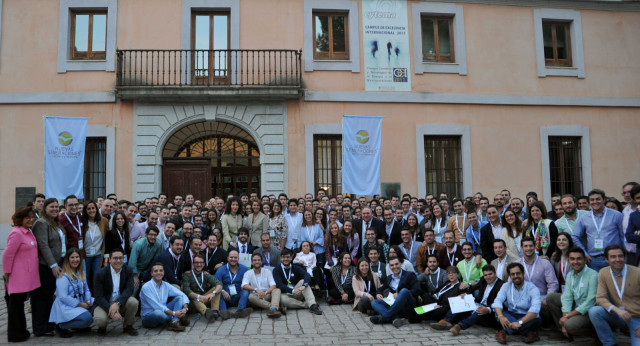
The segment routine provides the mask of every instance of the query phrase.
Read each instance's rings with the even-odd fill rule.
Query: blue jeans
[[[601,257],[594,257],[588,265],[588,267],[596,271],[597,273],[601,269],[609,265],[606,261],[606,260],[604,256],[599,256]]]
[[[519,333],[523,335],[530,331],[532,332],[536,332],[540,329],[541,325],[541,321],[540,317],[537,317],[532,320],[524,324],[517,330],[510,328],[504,329],[509,335]],[[509,322],[515,322],[520,320],[527,314],[522,314],[512,313],[507,311],[503,311],[503,315],[507,318]]]
[[[91,292],[94,292],[93,287],[94,280],[95,274],[100,270],[100,263],[102,258],[101,254],[93,257],[85,257],[85,266],[84,266],[86,273],[86,279]]]
[[[612,330],[612,327],[621,328],[625,326],[628,326],[632,343],[632,346],[640,346],[640,338],[635,336],[635,331],[640,325],[640,318],[633,317],[629,322],[626,322],[614,312],[607,312],[602,306],[594,306],[589,309],[588,315],[597,333],[599,339],[604,346],[613,345],[617,343]]]
[[[153,328],[157,326],[166,324],[179,318],[167,315],[164,311],[158,310],[154,310],[151,314],[141,317],[141,322],[143,327],[148,328]],[[177,298],[166,304],[169,310],[176,311],[182,309],[182,299],[177,299]]]
[[[237,310],[240,310],[246,308],[248,301],[249,295],[249,291],[245,290],[241,290],[238,294],[232,296],[228,302],[223,299],[220,299],[220,310],[222,311],[227,310],[227,306],[232,307],[237,306]]]
[[[372,308],[379,314],[380,314],[384,323],[388,323],[392,321],[395,317],[401,317],[405,315],[401,315],[412,308],[416,305],[416,301],[411,292],[407,289],[403,287],[398,294],[392,306],[390,306],[382,300],[377,299],[372,302]]]
[[[63,323],[59,323],[59,327],[63,329],[81,329],[89,327],[93,321],[92,315],[89,311],[85,311],[73,319],[69,321]]]

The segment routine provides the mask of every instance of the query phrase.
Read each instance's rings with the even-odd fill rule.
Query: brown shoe
[[[247,317],[253,312],[253,308],[248,307],[243,309],[235,311],[234,316],[236,318],[243,318]]]
[[[535,332],[527,332],[527,333],[524,339],[524,342],[528,344],[537,341],[541,340],[540,339],[539,335]]]
[[[183,317],[179,319],[179,323],[183,326],[189,326],[190,322],[190,321],[187,316],[186,314],[184,317],[183,315]]]
[[[461,326],[458,324],[456,324],[450,329],[449,330],[452,334],[454,336],[458,336],[461,330]]]
[[[167,330],[173,331],[176,332],[184,332],[185,330],[184,326],[181,325],[179,321],[173,321],[167,326]]]
[[[279,310],[275,309],[271,309],[267,311],[266,315],[270,318],[277,318],[281,316],[281,312]]]
[[[505,331],[503,330],[496,332],[496,339],[498,343],[503,344],[507,344],[507,335]]]
[[[224,320],[226,320],[232,317],[230,313],[226,310],[220,310],[219,313],[220,317]]]
[[[447,330],[453,327],[452,326],[449,322],[448,322],[444,320],[440,320],[439,322],[430,324],[431,328],[438,330]]]
[[[138,331],[132,326],[134,325],[124,326],[123,332],[131,336],[135,336],[139,335]]]

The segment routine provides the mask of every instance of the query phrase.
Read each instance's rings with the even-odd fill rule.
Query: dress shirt
[[[244,273],[242,281],[242,287],[249,285],[255,288],[263,290],[267,290],[272,286],[276,286],[271,270],[265,268],[261,268],[260,274],[256,274],[254,270],[249,270]]]
[[[540,294],[543,298],[549,293],[558,292],[559,284],[552,264],[547,259],[541,258],[536,255],[536,258],[533,263],[529,264],[521,257],[517,262],[522,264],[525,268],[524,276],[524,280],[532,282],[538,289]]]
[[[593,257],[604,255],[604,250],[608,245],[617,244],[625,248],[624,240],[625,238],[622,226],[622,213],[605,207],[603,213],[598,216],[591,211],[579,217],[575,225],[572,235],[573,241],[576,246],[585,249],[581,240],[586,233],[587,241],[587,254]],[[601,250],[595,249],[595,239],[600,239],[604,242]],[[602,225],[599,234],[596,228]]]
[[[165,281],[161,281],[160,287],[153,279],[143,285],[140,292],[141,308],[141,316],[145,317],[152,314],[153,312],[158,310],[164,312],[170,310],[166,305],[169,297],[174,297],[174,299],[181,299],[181,307],[189,302],[188,297],[181,291]]]
[[[531,282],[525,281],[519,291],[511,281],[503,284],[491,307],[493,309],[499,308],[504,309],[504,303],[506,302],[508,311],[517,314],[526,314],[530,312],[538,315],[541,308],[541,299],[539,291]]]
[[[112,302],[116,301],[120,293],[119,291],[120,287],[120,275],[122,272],[122,267],[120,271],[121,272],[116,272],[112,266],[109,266],[110,268],[112,279],[113,286],[113,290],[111,296],[110,302]]]
[[[583,215],[588,213],[587,211],[581,210],[576,210],[576,216],[573,220],[568,218],[566,214],[562,217],[554,222],[558,230],[558,233],[565,232],[569,234],[573,234],[573,230],[575,229],[575,225],[578,219]]]
[[[396,275],[392,273],[392,278],[390,283],[390,287],[395,291],[397,292],[398,285],[399,285],[402,273],[401,271],[400,273],[397,277]]]
[[[297,213],[293,215],[288,213],[283,216],[287,222],[288,232],[286,240],[285,247],[289,249],[295,249],[300,246],[301,240],[301,234],[300,234],[303,217],[302,213]]]
[[[577,311],[583,315],[587,314],[588,310],[595,305],[598,280],[598,272],[586,266],[578,275],[572,269],[567,275],[565,289],[561,296],[562,308],[563,312],[568,313],[575,309]]]
[[[486,306],[487,306],[487,301],[490,294],[493,289],[493,288],[498,281],[498,279],[497,279],[492,283],[487,285],[487,286],[484,292],[483,297],[480,303],[481,305]]]

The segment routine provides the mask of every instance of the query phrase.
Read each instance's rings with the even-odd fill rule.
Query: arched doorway
[[[162,185],[163,189],[171,198],[177,194],[193,193],[196,199],[204,200],[216,195],[226,196],[230,194],[238,195],[242,193],[260,193],[260,156],[257,144],[249,133],[239,127],[228,123],[216,121],[200,121],[183,127],[174,133],[167,141],[163,149],[163,172]]]

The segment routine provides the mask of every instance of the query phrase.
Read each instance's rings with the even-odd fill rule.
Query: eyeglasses
[[[204,262],[202,261],[196,261],[198,262],[193,262],[194,265],[199,264],[204,264]]]
[[[124,260],[124,257],[111,257],[112,260],[116,261],[120,261]]]

